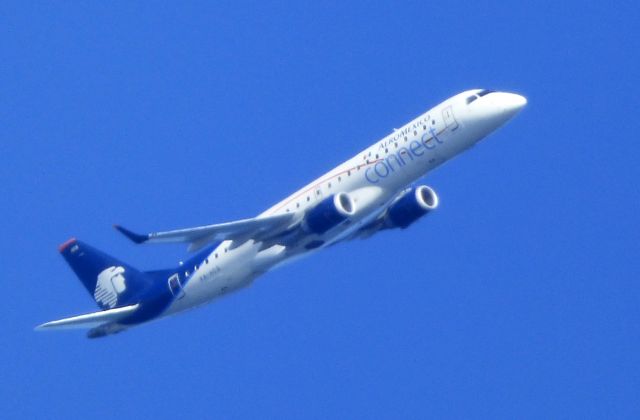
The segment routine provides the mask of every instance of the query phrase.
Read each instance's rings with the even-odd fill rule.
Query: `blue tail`
[[[58,247],[62,255],[99,306],[103,309],[108,309],[138,303],[146,292],[152,285],[153,279],[129,265],[94,248],[89,245],[73,238]]]

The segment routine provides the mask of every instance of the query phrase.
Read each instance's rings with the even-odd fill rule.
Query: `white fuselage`
[[[264,244],[251,240],[238,244],[226,241],[221,244],[200,264],[194,267],[183,267],[188,280],[184,286],[184,294],[171,305],[165,313],[167,315],[200,305],[251,283],[256,277],[277,265],[307,254],[347,238],[380,215],[397,195],[431,170],[472,146],[514,116],[527,101],[522,97],[511,93],[493,92],[482,97],[476,95],[481,90],[470,90],[450,98],[411,121],[265,211],[259,217],[292,212],[296,218],[302,219],[307,211],[325,198],[340,192],[348,193],[355,205],[356,211],[347,223],[343,223],[321,235],[310,235],[300,240],[294,247],[274,245],[264,249]],[[306,245],[313,241],[323,244],[310,250]]]

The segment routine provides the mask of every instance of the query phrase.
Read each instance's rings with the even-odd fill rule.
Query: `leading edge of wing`
[[[280,230],[285,230],[294,219],[294,213],[287,213],[278,215],[240,220],[226,223],[207,225],[203,226],[144,234],[140,234],[132,231],[119,225],[114,225],[115,230],[116,229],[136,244],[147,243],[191,243],[191,244],[205,240],[231,240],[240,238],[253,239],[258,239],[266,233],[269,235],[277,234]]]

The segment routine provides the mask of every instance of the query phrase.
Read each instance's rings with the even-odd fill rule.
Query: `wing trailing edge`
[[[288,229],[296,216],[292,213],[271,216],[246,219],[225,223],[208,225],[190,228],[141,234],[132,231],[119,225],[114,225],[114,228],[135,243],[188,243],[190,252],[214,241],[237,240],[246,240],[253,239],[258,241],[266,237],[273,237]]]

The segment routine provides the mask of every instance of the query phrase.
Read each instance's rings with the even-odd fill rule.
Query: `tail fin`
[[[96,249],[85,243],[72,238],[58,247],[60,252],[90,294],[102,309],[109,309],[131,304],[137,292],[145,283],[144,274],[133,267]]]

